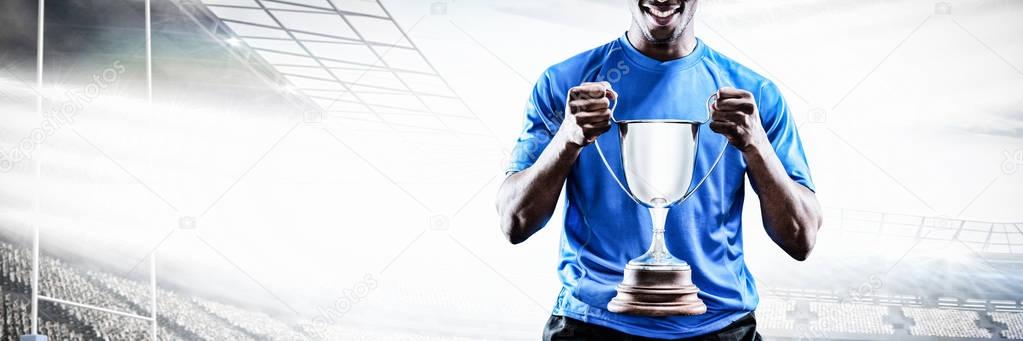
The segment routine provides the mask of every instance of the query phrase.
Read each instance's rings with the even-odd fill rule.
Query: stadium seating
[[[158,290],[159,327],[159,340],[307,340],[302,333],[279,322],[269,323],[270,317],[256,313],[231,315],[210,313],[210,309],[242,311],[238,309],[200,299],[184,297],[166,290]],[[57,259],[44,256],[40,262],[40,294],[106,308],[148,316],[150,293],[148,287],[140,283],[97,271],[80,271]],[[148,340],[150,331],[149,322],[66,305],[61,305],[40,301],[40,332],[49,336],[51,340]],[[30,257],[28,251],[0,242],[0,268],[4,275],[0,280],[3,296],[2,306],[3,320],[1,341],[13,341],[30,330]]]
[[[991,333],[978,327],[977,324],[979,317],[978,312],[957,310],[929,308],[903,307],[904,314],[915,321],[915,325],[911,327],[910,331],[911,335],[927,336],[973,338],[991,338]]]
[[[0,243],[0,268],[3,272],[0,282],[0,312],[3,316],[3,325],[0,329],[0,340],[7,341],[18,340],[18,336],[26,333],[30,328],[31,324],[30,315],[31,311],[30,296],[25,293],[29,285],[29,272],[30,266],[28,253],[24,250],[14,248],[7,244]],[[104,331],[101,326],[106,325],[101,321],[87,327],[81,320],[86,317],[81,312],[74,308],[60,309],[48,304],[40,304],[40,316],[47,318],[40,321],[39,328],[40,332],[50,336],[50,340],[89,340],[102,338],[98,332]],[[59,278],[64,278],[59,274],[55,274]]]
[[[158,290],[157,307],[162,316],[168,321],[164,324],[170,324],[180,326],[190,336],[208,340],[251,340],[255,339],[252,335],[232,326],[222,319],[207,313],[189,299],[180,296],[174,293],[163,290]],[[141,306],[147,305],[150,294],[148,288],[137,282],[121,279],[108,274],[97,272],[91,272],[90,275],[111,291],[122,293],[123,298]]]
[[[249,311],[225,304],[206,300],[195,299],[194,302],[209,313],[217,316],[232,324],[234,327],[249,331],[257,335],[274,335],[276,340],[289,341],[297,341],[306,339],[295,334],[291,327],[263,313]]]
[[[1023,313],[1017,312],[992,312],[990,315],[993,321],[1003,323],[1007,325],[1008,329],[1001,332],[1001,334],[1004,338],[1011,339],[1023,339]]]
[[[817,331],[848,333],[892,335],[894,331],[892,326],[884,321],[884,317],[887,313],[887,308],[882,306],[861,304],[843,303],[809,302],[811,312],[817,315],[817,319],[810,322],[810,329]]]

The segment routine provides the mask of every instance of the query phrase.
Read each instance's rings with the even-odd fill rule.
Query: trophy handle
[[[728,146],[728,142],[726,138],[724,145],[705,175],[689,190],[685,194],[682,199],[671,205],[680,204],[689,199],[708,179],[723,158]],[[615,173],[611,167],[599,143],[599,139],[595,139],[594,144],[601,160],[615,182],[623,192],[625,192],[629,197],[637,202],[642,202],[633,195]],[[712,119],[713,105],[718,99],[719,95],[715,93],[708,98],[707,105],[707,117],[704,121],[700,122],[700,126],[709,123]],[[618,122],[614,116],[614,112],[617,105],[617,93],[610,89],[608,89],[613,98],[613,103],[610,108],[611,114],[611,124],[617,124]],[[699,148],[699,140],[695,145]]]
[[[623,192],[636,202],[642,202],[637,198],[627,189],[623,183],[617,176],[611,167],[603,152],[599,143],[599,138],[594,140],[594,144],[601,160],[613,179],[618,185]],[[609,110],[611,111],[610,119],[612,126],[618,123],[614,115],[617,104],[618,95],[613,89],[608,89],[613,101]]]
[[[720,152],[705,175],[689,190],[677,204],[684,202],[690,198],[694,194],[696,190],[700,188],[710,176],[716,168],[722,159],[728,146],[728,141],[726,138],[723,146]],[[712,120],[713,104],[718,100],[719,96],[717,91],[708,98],[707,107],[708,112],[706,120],[700,123],[700,126],[708,123]],[[699,140],[696,144],[699,149]],[[699,139],[699,135],[696,136]]]

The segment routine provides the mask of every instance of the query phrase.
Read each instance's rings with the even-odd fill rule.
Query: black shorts
[[[598,340],[619,341],[653,341],[658,339],[641,337],[628,334],[609,328],[584,322],[563,316],[552,315],[548,321],[544,331],[544,341],[585,341]],[[756,321],[752,312],[717,332],[690,338],[676,339],[676,341],[761,341],[761,337],[756,331]]]

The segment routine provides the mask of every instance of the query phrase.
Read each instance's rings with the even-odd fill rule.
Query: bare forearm
[[[544,226],[553,214],[566,179],[579,155],[582,147],[591,143],[600,135],[609,130],[611,123],[610,101],[616,96],[608,82],[584,83],[569,90],[566,114],[557,131],[536,161],[525,170],[508,176],[499,190],[497,201],[497,208],[501,221],[501,228],[511,244],[517,244],[524,241]]]
[[[523,242],[545,225],[553,214],[564,183],[581,150],[579,145],[569,142],[565,134],[559,131],[545,149],[533,165],[522,171],[509,175],[499,189],[497,207],[501,221],[501,229],[511,243],[516,244]]]
[[[772,146],[760,116],[759,105],[752,93],[746,90],[726,87],[718,90],[716,101],[711,105],[712,115],[711,129],[727,137],[731,145],[741,150],[746,161],[749,177],[756,186],[757,194],[760,200],[765,228],[772,240],[796,260],[805,260],[813,248],[821,221],[820,207],[813,192],[790,178]]]
[[[816,241],[816,234],[822,223],[821,210],[815,194],[804,186],[791,179],[768,142],[760,146],[750,147],[743,153],[748,165],[748,172],[752,181],[756,183],[765,227],[772,240],[795,259],[802,261],[808,257]]]

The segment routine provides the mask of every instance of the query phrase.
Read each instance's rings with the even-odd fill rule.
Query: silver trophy
[[[724,146],[705,176],[700,177],[695,186],[691,186],[699,141],[699,129],[710,120],[710,107],[717,99],[716,93],[708,99],[707,108],[708,112],[707,119],[703,121],[668,119],[615,120],[614,109],[618,101],[612,107],[611,121],[619,128],[621,159],[625,182],[621,182],[608,162],[598,142],[595,146],[605,166],[621,189],[638,203],[649,209],[653,226],[652,242],[646,253],[629,261],[624,270],[623,282],[617,286],[617,295],[607,304],[610,312],[653,316],[696,315],[706,312],[706,307],[698,296],[699,290],[692,282],[691,269],[687,262],[672,255],[667,248],[664,237],[667,214],[671,207],[687,200],[707,179],[719,163],[725,151]]]

